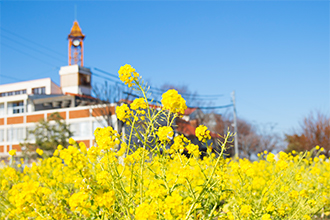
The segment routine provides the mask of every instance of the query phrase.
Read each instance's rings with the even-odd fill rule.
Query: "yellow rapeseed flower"
[[[186,102],[182,97],[176,90],[172,89],[170,89],[162,95],[162,99],[161,102],[163,106],[164,109],[168,110],[172,113],[177,113],[184,114],[185,110],[187,109]]]
[[[241,216],[245,218],[247,217],[252,213],[252,209],[250,205],[242,205],[240,209],[240,214],[243,215]]]
[[[107,127],[101,128],[97,128],[94,132],[95,139],[97,144],[101,149],[106,150],[114,150],[116,145],[119,145],[120,142],[118,132],[111,127],[109,126]]]
[[[121,143],[121,148],[120,149],[117,153],[117,156],[121,156],[125,154],[123,153],[125,153],[127,148],[127,144],[124,142]]]
[[[41,156],[42,154],[43,156],[43,150],[42,150],[38,148],[37,147],[36,152],[37,154]]]
[[[116,114],[118,119],[124,122],[128,119],[129,119],[131,115],[131,111],[127,104],[122,104],[124,105],[118,106],[116,108]]]
[[[303,218],[305,220],[311,220],[312,218],[308,215],[304,215]]]
[[[207,127],[203,125],[199,125],[195,130],[196,137],[200,140],[199,141],[205,142],[210,139],[211,139],[210,132]]]
[[[158,136],[160,141],[162,142],[166,142],[170,141],[170,138],[172,138],[174,133],[173,134],[173,129],[171,127],[167,126],[162,126],[164,127],[160,127],[157,132],[157,136]]]
[[[266,214],[262,215],[262,216],[261,220],[271,220],[271,215],[269,214]]]
[[[186,148],[188,151],[188,153],[194,155],[196,157],[197,157],[201,154],[199,150],[199,146],[194,144],[191,144],[191,143],[187,145]]]
[[[16,155],[16,152],[18,151],[14,150],[11,150],[7,153],[10,153],[8,154],[12,156]]]
[[[69,138],[69,143],[70,145],[74,145],[76,142],[73,138]]]
[[[126,65],[120,67],[119,72],[118,70],[120,80],[130,87],[134,85],[135,85],[134,80],[137,81],[139,76],[139,75],[131,65],[127,64],[124,64]]]
[[[275,155],[273,153],[269,153],[266,158],[267,161],[270,162],[274,162],[275,160]]]
[[[147,108],[147,104],[143,98],[138,98],[136,99],[132,102],[130,106],[131,108],[131,109],[135,110],[140,109],[145,109]]]

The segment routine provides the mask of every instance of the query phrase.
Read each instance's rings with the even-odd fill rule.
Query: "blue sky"
[[[301,120],[315,109],[329,114],[330,99],[329,58],[329,1],[206,1],[96,1],[46,1],[0,1],[0,18],[1,30],[0,45],[0,84],[49,77],[59,84],[58,68],[67,64],[67,38],[75,18],[74,8],[77,7],[77,19],[83,32],[86,36],[85,40],[84,63],[86,67],[97,68],[116,74],[120,66],[129,63],[149,82],[154,86],[159,87],[166,83],[178,85],[187,85],[191,91],[195,91],[199,94],[220,94],[224,95],[213,101],[215,106],[231,104],[231,92],[235,89],[238,116],[258,125],[277,124],[274,130],[282,134],[291,132],[292,128],[297,128]],[[94,83],[103,83],[100,78],[92,78]]]

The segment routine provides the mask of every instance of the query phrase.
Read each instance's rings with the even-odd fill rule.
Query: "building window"
[[[7,142],[9,142],[9,143],[13,141],[16,142],[24,141],[25,137],[25,131],[24,133],[25,129],[22,127],[11,127],[7,129]]]
[[[24,102],[22,101],[18,102],[14,102],[13,105],[13,114],[24,113]]]
[[[32,91],[33,94],[45,94],[45,87],[41,87],[37,88],[33,88]]]
[[[4,142],[4,129],[0,129],[0,142]]]
[[[107,124],[106,120],[102,118],[103,119],[101,119],[94,121],[93,120],[92,128],[94,132],[97,128],[105,128],[103,127],[107,126]]]
[[[91,84],[90,75],[83,74],[79,74],[79,86],[90,86]]]
[[[29,141],[35,141],[35,135],[34,131],[36,128],[36,126],[30,126],[26,128],[26,139]]]
[[[90,126],[89,121],[84,121],[82,122],[76,122],[70,123],[70,129],[73,133],[74,138],[75,137],[79,137],[88,138],[92,136],[92,132]]]
[[[0,115],[4,115],[5,113],[4,107],[4,103],[1,103],[0,106]]]
[[[24,103],[23,101],[20,101],[16,102],[12,102],[8,103],[8,112],[9,116],[11,114],[15,114],[24,113]]]

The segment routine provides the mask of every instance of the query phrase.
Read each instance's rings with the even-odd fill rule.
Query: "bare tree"
[[[290,135],[286,134],[286,140],[288,144],[286,151],[290,152],[291,150],[300,151],[310,150],[318,145],[325,149],[325,155],[329,157],[330,155],[329,150],[330,152],[330,119],[329,115],[324,114],[319,111],[311,112],[308,116],[304,118],[303,122],[300,125],[300,129],[294,131],[294,134]]]
[[[95,98],[99,100],[95,107],[94,105],[93,112],[93,116],[97,118],[98,122],[104,127],[109,126],[115,127],[114,123],[113,122],[112,117],[115,113],[115,103],[117,103],[121,93],[121,86],[117,84],[111,85],[106,81],[105,82],[102,86],[95,84],[93,87],[93,93]]]
[[[252,155],[266,150],[269,151],[279,148],[280,141],[280,137],[274,131],[274,124],[267,124],[262,127],[249,122],[246,120],[239,118],[237,121],[238,129],[237,127],[238,133],[237,137],[238,139],[238,146],[240,154],[240,157],[251,158]],[[219,134],[224,134],[228,129],[234,133],[232,114],[228,111],[223,114],[223,115],[212,113],[205,114],[204,119],[204,124],[212,131]],[[227,153],[233,155],[233,149]]]
[[[259,126],[258,131],[259,135],[260,133],[261,140],[260,138],[259,148],[258,152],[266,151],[270,152],[274,150],[275,149],[279,150],[283,150],[283,140],[280,136],[280,135],[275,132],[274,130],[276,126],[276,123],[268,123],[262,126]]]
[[[244,157],[250,159],[252,154],[257,152],[260,142],[261,137],[257,134],[257,127],[252,124],[246,121],[247,120],[238,119],[237,122],[237,126],[238,126],[237,130],[238,134],[238,146],[240,153],[240,157]]]

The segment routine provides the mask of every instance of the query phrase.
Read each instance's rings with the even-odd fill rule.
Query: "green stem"
[[[216,202],[210,214],[209,213],[209,218],[207,219],[211,220],[213,216],[213,214],[218,204],[217,202]]]
[[[224,143],[223,142],[221,149],[222,147],[221,152],[218,158],[210,176],[210,177],[204,186],[202,190],[199,194],[197,198],[196,198],[191,206],[191,207],[185,219],[187,220],[191,214],[196,204],[200,198],[203,194],[203,193],[213,178],[213,176],[220,160],[221,160],[225,146],[227,143],[228,139],[230,136],[230,132],[228,132],[225,138]]]
[[[143,179],[144,181],[143,175],[143,171],[145,159],[144,160],[145,152],[145,146],[144,144],[143,149],[141,160],[143,161],[141,161],[140,172],[140,179],[141,177],[140,186],[140,204],[144,203],[143,202]]]

